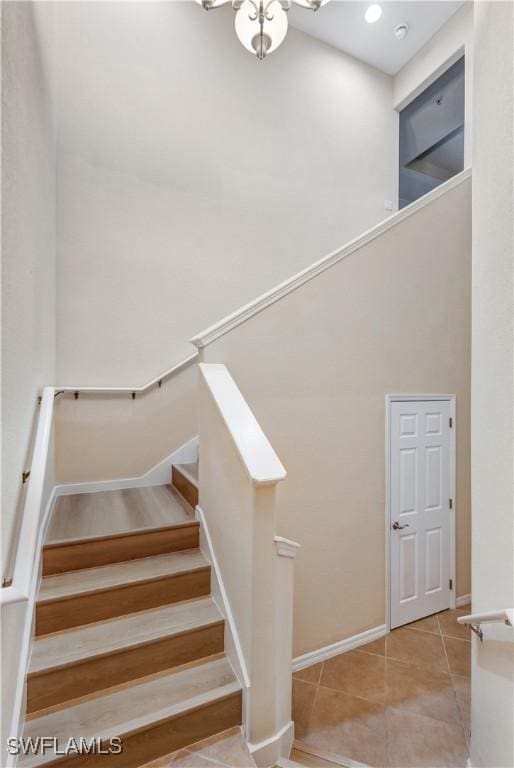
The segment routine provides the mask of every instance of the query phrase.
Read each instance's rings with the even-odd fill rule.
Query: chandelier
[[[205,10],[209,10],[220,7],[230,2],[236,14],[235,19],[235,31],[243,46],[250,52],[255,54],[259,60],[263,60],[267,54],[272,53],[283,41],[287,33],[288,23],[287,13],[293,3],[301,7],[316,11],[329,0],[196,0]]]

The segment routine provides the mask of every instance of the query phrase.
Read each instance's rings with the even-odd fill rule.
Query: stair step
[[[27,720],[24,731],[24,738],[55,737],[61,749],[71,738],[88,740],[94,737],[102,739],[104,748],[111,737],[121,737],[123,748],[122,754],[66,756],[58,757],[52,752],[22,757],[17,764],[25,768],[54,764],[64,767],[82,768],[108,763],[110,768],[132,768],[241,723],[241,711],[242,703],[241,688],[227,660],[223,658],[187,666],[170,673],[156,675],[114,691],[109,691],[54,712]]]
[[[128,533],[149,528],[160,528],[192,521],[191,511],[171,485],[157,486],[65,495],[58,497],[53,511],[45,543],[49,544],[69,540]]]
[[[33,712],[125,682],[222,652],[224,648],[224,620],[211,597],[162,607],[41,637],[34,642],[27,681],[27,712]]]
[[[72,540],[45,545],[43,549],[43,576],[51,575],[137,559],[184,550],[197,548],[199,544],[199,524],[194,521],[164,528],[150,529],[103,537]]]
[[[197,547],[199,542],[199,528],[188,505],[171,486],[152,487],[62,496],[56,502],[43,552],[43,576],[76,570]]]
[[[41,635],[180,601],[208,595],[210,591],[210,566],[199,550],[183,551],[44,577],[42,581],[36,606],[36,635]]]
[[[199,497],[198,467],[198,463],[191,463],[187,464],[172,465],[172,484],[193,509],[197,506]]]

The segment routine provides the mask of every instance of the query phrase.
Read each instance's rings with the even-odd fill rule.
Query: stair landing
[[[170,484],[157,486],[67,495],[57,498],[45,544],[51,544],[72,539],[94,538],[176,525],[194,520],[194,515],[190,507]]]

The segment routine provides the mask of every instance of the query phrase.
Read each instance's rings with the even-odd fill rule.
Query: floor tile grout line
[[[317,688],[323,688],[333,692],[337,693],[369,703],[378,705],[382,704],[386,707],[385,696],[384,692],[384,702],[376,699],[370,699],[360,695],[354,693],[350,693],[346,690],[341,689],[332,687],[332,686],[321,684]]]
[[[221,766],[223,768],[230,768],[227,763],[221,761],[206,755],[197,752],[193,752],[187,748],[185,748],[186,753],[192,757],[200,757],[200,759],[217,766]],[[171,766],[174,764],[170,764]]]
[[[324,661],[321,662],[319,677],[317,683],[311,683],[309,684],[314,685],[315,689],[314,696],[311,708],[308,716],[306,725],[305,730],[305,736],[307,737],[309,733],[312,719],[317,702],[318,698],[318,694],[321,680],[324,668]],[[303,682],[308,682],[306,681],[300,681]]]
[[[344,653],[348,653],[353,650],[354,651],[359,653],[363,653],[367,655],[375,656],[381,658],[385,658],[385,654],[375,653],[371,651],[365,651],[363,647],[355,647],[357,648],[350,649]],[[333,657],[336,658],[338,657]]]

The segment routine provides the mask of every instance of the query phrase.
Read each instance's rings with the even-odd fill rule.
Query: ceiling
[[[315,13],[297,6],[291,7],[289,19],[291,25],[391,75],[396,74],[404,65],[434,34],[466,0],[386,0],[380,3],[383,10],[381,18],[373,24],[368,24],[364,18],[364,13],[373,0],[332,0]],[[393,31],[399,23],[408,23],[409,29],[407,37],[403,40],[397,40],[394,36]]]

